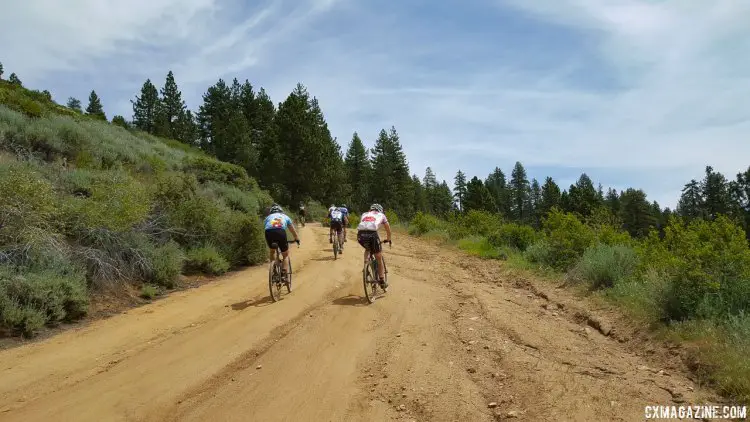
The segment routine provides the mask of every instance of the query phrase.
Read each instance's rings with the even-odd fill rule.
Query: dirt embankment
[[[294,291],[277,304],[269,301],[265,266],[233,274],[201,288],[179,292],[152,304],[34,343],[0,352],[0,421],[128,421],[132,420],[311,421],[489,421],[508,418],[535,421],[590,420],[643,420],[645,405],[685,403],[705,404],[713,396],[692,383],[669,353],[644,356],[626,338],[629,334],[594,316],[565,291],[547,288],[502,273],[494,262],[481,261],[404,236],[395,237],[395,247],[386,250],[391,287],[387,295],[370,306],[365,303],[361,279],[362,252],[351,235],[343,256],[334,262],[325,228],[309,225],[302,232],[302,248],[293,247]]]

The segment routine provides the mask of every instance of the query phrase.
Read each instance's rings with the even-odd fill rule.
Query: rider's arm
[[[298,241],[299,239],[299,238],[298,234],[294,225],[289,225],[289,228],[293,235],[294,235],[295,241]]]
[[[390,241],[391,239],[391,230],[390,226],[388,222],[386,222],[385,221],[384,226],[386,230],[387,235],[387,239],[385,240]]]

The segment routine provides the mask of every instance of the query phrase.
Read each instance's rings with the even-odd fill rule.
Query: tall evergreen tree
[[[422,183],[417,174],[412,175],[412,181],[413,197],[414,207],[416,212],[429,212],[429,203],[425,187]]]
[[[497,212],[507,218],[511,216],[511,208],[510,193],[506,179],[506,177],[502,170],[498,167],[496,167],[493,172],[489,175],[485,181],[485,185],[489,190],[493,197],[494,201],[497,206]]]
[[[451,211],[453,203],[453,195],[447,182],[444,180],[437,188],[434,195],[434,201],[433,207],[436,214],[443,217],[449,214]]]
[[[627,231],[634,237],[645,237],[652,228],[656,227],[658,219],[654,214],[653,206],[647,201],[645,193],[641,190],[637,190],[629,187],[620,197],[621,205],[620,217],[623,223],[623,228]]]
[[[92,90],[89,97],[89,102],[86,111],[87,114],[102,120],[107,120],[102,104],[100,99],[94,90]]]
[[[604,199],[604,203],[610,210],[614,215],[619,215],[620,209],[620,200],[618,192],[614,188],[609,188]]]
[[[397,133],[393,126],[388,134],[383,128],[380,133],[372,151],[371,157],[373,174],[371,189],[371,195],[375,201],[379,201],[385,207],[393,209],[397,214],[407,217],[413,212],[413,204],[410,204],[408,192],[412,186],[412,180],[409,174],[409,168]]]
[[[677,214],[683,217],[690,219],[699,218],[703,216],[704,203],[703,194],[699,183],[694,178],[682,188],[682,193],[677,206]]]
[[[0,80],[2,80],[2,77],[4,73],[4,69],[2,64],[0,61]]]
[[[704,216],[710,219],[714,219],[720,215],[729,215],[731,199],[728,189],[728,184],[726,178],[720,172],[715,172],[711,166],[707,166],[705,170],[705,176],[701,185],[702,191]]]
[[[430,167],[427,167],[425,173],[423,181],[423,186],[425,194],[426,202],[426,207],[424,210],[430,213],[436,213],[436,196],[438,185],[436,177],[434,173]]]
[[[159,136],[175,139],[179,139],[180,127],[178,120],[180,116],[184,113],[186,106],[176,83],[173,72],[170,70],[167,75],[164,86],[160,91],[161,97],[157,105],[156,131]]]
[[[561,192],[559,187],[551,177],[546,177],[545,182],[541,188],[541,198],[539,206],[537,208],[541,217],[543,217],[554,207],[560,207],[561,199]]]
[[[82,113],[82,106],[80,100],[77,99],[73,97],[69,97],[66,106],[71,109],[77,112]]]
[[[276,108],[265,90],[262,87],[255,96],[256,109],[255,119],[251,124],[253,133],[258,144],[259,154],[259,179],[260,183],[274,194],[274,197],[283,197],[282,193],[285,188],[279,182],[277,178],[282,169],[284,159],[283,152],[279,143],[277,128],[275,124],[275,120]]]
[[[111,122],[114,125],[122,127],[128,129],[129,127],[128,123],[127,122],[123,116],[119,115],[114,115]]]
[[[530,198],[529,202],[530,204],[530,208],[532,211],[532,222],[533,226],[537,228],[541,226],[541,220],[543,216],[541,205],[542,205],[542,195],[541,188],[538,181],[534,178],[531,183]]]
[[[467,191],[467,182],[465,174],[459,169],[454,179],[454,195],[455,201],[459,210],[463,211],[463,204]]]
[[[465,200],[465,206],[464,211],[477,210],[491,212],[495,212],[496,208],[496,205],[491,193],[479,178],[475,176],[471,179],[467,185],[467,190]]]
[[[593,182],[584,172],[579,178],[575,184],[570,186],[569,191],[570,204],[573,212],[577,213],[583,217],[587,217],[591,215],[595,209],[601,205],[597,191],[594,187]]]
[[[354,132],[347,151],[344,162],[348,181],[351,185],[351,205],[360,210],[365,209],[368,205],[371,168],[367,150],[364,145],[357,132]]]
[[[157,114],[159,109],[159,95],[156,87],[151,82],[148,78],[144,83],[141,89],[141,95],[135,97],[135,101],[130,100],[133,108],[133,125],[137,128],[145,132],[152,134],[156,133]]]
[[[527,209],[530,192],[530,187],[525,168],[523,166],[520,162],[517,161],[511,174],[511,180],[509,185],[512,207],[511,209],[513,217],[520,222],[526,222],[530,221],[531,215],[531,210]]]

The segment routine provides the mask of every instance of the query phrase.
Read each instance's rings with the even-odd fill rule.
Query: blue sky
[[[370,0],[132,0],[127,2],[104,0],[29,0],[6,5],[0,18],[0,58],[8,74],[16,71],[27,86],[50,90],[59,103],[72,95],[84,101],[92,88],[101,96],[108,116],[133,114],[129,103],[147,77],[161,87],[168,70],[172,69],[189,107],[197,110],[203,92],[219,78],[245,80],[265,88],[277,104],[301,81],[319,99],[330,128],[344,149],[356,129],[369,146],[381,128],[397,127],[413,172],[422,176],[430,165],[440,178],[451,181],[457,169],[483,178],[498,165],[508,174],[517,160],[525,165],[530,177],[552,176],[566,189],[583,171],[606,187],[640,187],[663,206],[674,207],[684,182],[701,177],[707,163],[731,178],[750,164],[750,75],[750,2],[731,1],[553,0],[408,0],[389,2]]]

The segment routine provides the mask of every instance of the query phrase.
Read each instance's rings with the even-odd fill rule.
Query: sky
[[[345,150],[355,130],[370,147],[381,128],[396,127],[413,173],[423,176],[427,165],[450,184],[457,170],[483,179],[497,166],[509,175],[516,161],[523,163],[530,178],[552,177],[565,189],[584,172],[604,187],[644,189],[649,199],[674,209],[685,182],[702,178],[706,164],[732,178],[750,165],[750,106],[750,2],[731,0],[439,0],[268,0],[254,1],[232,0],[29,0],[6,4],[0,17],[0,56],[6,75],[15,71],[28,88],[48,89],[59,104],[72,95],[85,103],[92,88],[100,95],[108,116],[132,117],[131,101],[147,78],[162,87],[167,71],[172,70],[189,108],[198,110],[203,92],[220,78],[248,80],[257,88],[264,87],[275,103],[281,103],[299,81],[319,100],[330,129]]]

